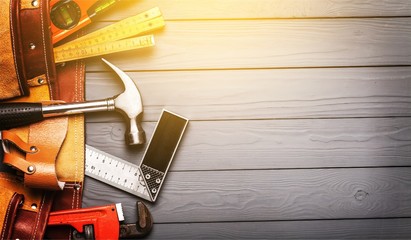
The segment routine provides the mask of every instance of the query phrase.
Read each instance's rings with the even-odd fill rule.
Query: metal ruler
[[[129,162],[107,153],[90,146],[86,144],[86,152],[85,175],[103,182],[109,185],[117,188],[147,200],[152,201],[140,172],[140,167]]]
[[[154,8],[137,15],[125,19],[98,30],[79,38],[62,45],[54,48],[55,62],[58,63],[107,54],[141,48],[155,46],[154,38],[152,35],[139,37],[129,38],[131,37],[144,34],[161,28],[165,26],[165,23],[159,8]]]
[[[163,184],[171,163],[188,124],[189,120],[181,116],[167,110],[163,109],[159,120],[155,128],[151,139],[147,147],[142,160],[138,166],[90,146],[86,145],[86,155],[85,174],[88,176],[152,202],[156,200],[160,190]]]

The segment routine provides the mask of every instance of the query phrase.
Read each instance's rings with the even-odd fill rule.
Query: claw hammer
[[[129,76],[117,67],[106,60],[102,59],[106,64],[114,70],[123,82],[125,91],[118,95],[108,99],[82,102],[78,103],[62,103],[49,105],[41,103],[33,103],[29,102],[21,103],[0,103],[0,130],[4,130],[26,125],[41,121],[45,118],[91,112],[106,111],[116,111],[121,113],[127,120],[128,125],[126,135],[126,142],[131,145],[141,144],[145,143],[145,133],[141,126],[141,120],[143,111],[141,95],[137,87]]]

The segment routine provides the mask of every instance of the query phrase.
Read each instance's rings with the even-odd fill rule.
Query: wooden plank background
[[[160,8],[166,20],[166,28],[155,33],[156,44],[154,48],[110,55],[105,57],[129,74],[141,91],[145,111],[143,126],[149,139],[162,108],[166,108],[190,119],[190,123],[156,203],[147,203],[156,224],[148,239],[288,239],[351,238],[394,239],[411,238],[411,1],[339,0],[130,0],[123,1],[87,30],[93,30],[156,6]],[[141,160],[145,146],[132,149],[124,144],[125,125],[116,113],[100,113],[87,115],[87,143],[136,164]],[[86,98],[90,100],[109,97],[122,91],[121,83],[97,57],[87,60]],[[83,200],[84,207],[117,202],[123,202],[127,222],[135,221],[135,197],[87,177]]]

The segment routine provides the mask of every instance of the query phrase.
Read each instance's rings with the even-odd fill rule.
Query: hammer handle
[[[0,130],[5,130],[38,122],[45,118],[77,114],[89,112],[106,111],[111,111],[115,110],[114,101],[113,99],[105,99],[105,100],[71,103],[62,103],[47,105],[48,104],[26,102],[6,103],[0,103]]]
[[[42,111],[42,103],[0,103],[0,130],[5,130],[26,125],[33,123],[38,122],[44,119]]]

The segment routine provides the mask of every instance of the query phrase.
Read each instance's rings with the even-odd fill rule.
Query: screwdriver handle
[[[27,125],[33,123],[38,122],[44,119],[42,109],[42,103],[32,103],[26,102],[28,103],[0,103],[0,130],[5,130],[13,128]]]

